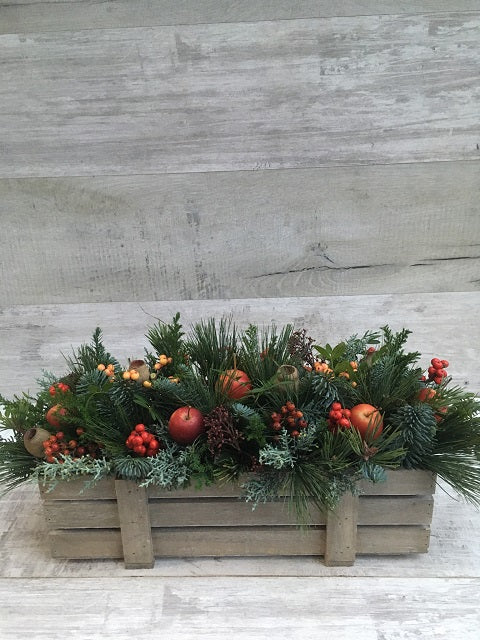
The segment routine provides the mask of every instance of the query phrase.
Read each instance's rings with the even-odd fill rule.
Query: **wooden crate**
[[[72,559],[124,558],[126,568],[151,568],[155,557],[248,556],[290,556],[294,555],[323,556],[326,564],[332,566],[353,565],[356,554],[393,554],[422,553],[428,550],[436,477],[429,472],[398,470],[389,473],[388,480],[379,484],[362,483],[360,496],[345,495],[336,510],[325,515],[316,509],[311,510],[311,526],[304,530],[297,527],[283,500],[260,505],[254,512],[251,506],[238,498],[239,490],[232,486],[220,487],[214,486],[198,491],[192,488],[168,492],[155,488],[144,489],[129,481],[106,478],[92,488],[82,492],[84,480],[62,482],[50,493],[40,485],[52,554],[55,558]]]

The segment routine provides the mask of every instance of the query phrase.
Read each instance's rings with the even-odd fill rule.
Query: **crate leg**
[[[152,539],[148,505],[148,499],[146,489],[138,486],[134,481],[116,480],[115,485],[120,524],[125,566],[126,569],[149,568],[154,567],[154,560]]]
[[[354,496],[350,493],[345,493],[342,497],[337,507],[334,511],[329,511],[327,515],[326,534],[326,544],[324,561],[327,566],[350,566],[354,564],[356,553],[357,522],[358,516],[358,496]]]

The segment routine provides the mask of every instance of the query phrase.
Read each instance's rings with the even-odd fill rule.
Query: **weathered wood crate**
[[[238,499],[239,491],[233,486],[212,486],[199,491],[194,488],[169,492],[153,488],[146,490],[129,481],[108,478],[80,494],[85,484],[80,480],[60,483],[53,491],[47,492],[44,486],[40,485],[52,554],[55,558],[76,559],[124,558],[126,568],[151,568],[155,557],[248,556],[290,556],[294,555],[323,556],[327,566],[352,565],[357,554],[397,554],[420,553],[428,551],[436,479],[433,474],[423,471],[396,470],[389,473],[387,481],[379,484],[363,483],[361,496],[345,495],[337,509],[326,515],[315,509],[311,509],[311,526],[300,530],[283,500],[260,505],[253,512],[251,505]]]

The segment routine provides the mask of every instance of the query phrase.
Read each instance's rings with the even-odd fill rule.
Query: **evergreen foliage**
[[[422,460],[431,454],[435,446],[436,422],[434,413],[431,407],[424,403],[419,403],[413,406],[407,404],[400,407],[390,416],[391,425],[396,427],[400,433],[399,438],[400,445],[405,448],[406,454],[402,464],[407,468],[417,468],[422,465]]]
[[[344,491],[354,491],[359,478],[381,482],[386,470],[399,467],[431,469],[468,499],[480,504],[480,422],[478,397],[450,384],[449,379],[422,379],[418,353],[404,350],[409,331],[394,332],[388,327],[351,337],[335,345],[315,345],[305,329],[248,326],[243,332],[236,327],[231,317],[201,321],[184,334],[178,313],[169,324],[159,320],[146,334],[155,353],[145,355],[151,378],[140,380],[130,377],[104,347],[100,329],[96,329],[90,343],[79,347],[67,361],[69,372],[59,379],[44,372],[39,395],[0,399],[4,407],[0,428],[14,430],[14,438],[0,440],[0,480],[7,490],[35,476],[54,486],[58,481],[84,476],[89,484],[108,474],[135,481],[144,486],[155,485],[167,489],[239,480],[247,472],[248,478],[243,484],[245,498],[253,504],[286,496],[299,521],[308,524],[310,507],[333,508]],[[383,422],[383,433],[363,439],[347,417],[336,423],[334,403],[341,407],[345,417],[356,404],[367,404],[380,411]],[[193,407],[204,416],[203,432],[190,444],[178,444],[170,433],[169,420],[179,407]],[[45,460],[33,458],[25,449],[22,435],[34,426],[51,435],[43,443]],[[223,384],[221,376],[228,370],[244,371],[250,380],[245,392],[237,396]],[[297,377],[285,380],[280,377],[279,367],[290,366]],[[62,411],[57,425],[48,411],[58,405]],[[153,438],[155,447],[148,452],[145,444]]]

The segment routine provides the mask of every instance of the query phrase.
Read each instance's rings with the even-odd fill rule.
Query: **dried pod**
[[[130,362],[128,371],[135,371],[139,374],[139,378],[137,380],[141,385],[143,382],[149,380],[150,376],[150,370],[145,361],[141,360],[134,360]]]
[[[32,455],[39,458],[44,458],[44,448],[42,443],[49,438],[51,434],[46,430],[42,428],[30,428],[24,435],[24,445],[26,450]]]
[[[278,369],[276,373],[276,379],[278,383],[281,388],[287,391],[297,391],[299,383],[299,373],[297,368],[292,365],[281,365]]]

